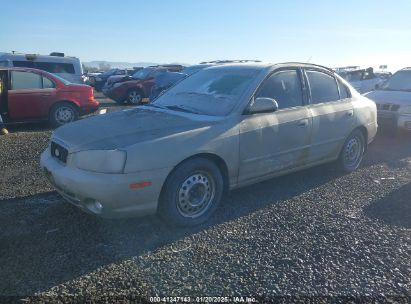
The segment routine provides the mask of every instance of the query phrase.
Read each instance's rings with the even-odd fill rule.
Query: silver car
[[[378,120],[379,124],[387,127],[391,127],[395,129],[406,131],[411,131],[411,68],[405,68],[395,73],[391,78],[390,77],[387,81],[380,89],[366,94],[366,96],[376,102],[378,111]]]
[[[215,66],[202,70],[179,83],[157,99],[154,103],[118,112],[86,119],[58,128],[52,135],[50,147],[41,154],[41,165],[49,179],[59,193],[70,202],[88,212],[105,217],[125,217],[158,213],[167,222],[178,225],[193,225],[205,222],[216,209],[225,190],[241,187],[284,174],[333,161],[346,172],[358,169],[367,145],[376,136],[377,126],[375,103],[357,93],[349,84],[331,70],[317,65],[296,63],[274,64],[252,63],[241,63]]]

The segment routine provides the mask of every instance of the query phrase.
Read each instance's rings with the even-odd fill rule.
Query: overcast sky
[[[0,51],[47,54],[56,51],[79,57],[83,61],[100,60],[138,62],[144,61],[164,63],[168,62],[197,63],[204,60],[227,59],[258,59],[271,62],[296,61],[308,61],[333,67],[345,65],[378,66],[386,63],[391,71],[411,64],[411,0],[386,1],[348,0],[343,1],[297,0],[280,1],[270,0],[179,0],[171,1],[163,0],[81,1],[77,0],[63,1],[48,0],[36,1],[15,0],[2,2],[0,25]]]

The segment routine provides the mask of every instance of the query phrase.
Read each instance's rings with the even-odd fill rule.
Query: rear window
[[[15,67],[25,67],[41,69],[50,73],[58,73],[75,74],[75,72],[74,65],[69,63],[62,63],[46,62],[24,61],[13,61],[14,68]]]

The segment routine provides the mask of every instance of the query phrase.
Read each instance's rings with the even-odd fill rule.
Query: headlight
[[[102,173],[121,173],[123,172],[126,160],[126,152],[119,150],[89,150],[87,151],[82,151],[72,154],[70,158],[70,163],[76,167],[83,170]]]
[[[120,86],[121,85],[123,84],[120,82],[116,82],[118,83],[115,83],[111,86],[114,88],[116,88]]]
[[[411,114],[411,106],[400,106],[399,112],[403,114]]]

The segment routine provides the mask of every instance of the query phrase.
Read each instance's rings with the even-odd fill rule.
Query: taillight
[[[94,99],[94,90],[92,87],[90,91],[91,94],[88,98],[89,101],[94,101],[95,97]]]

